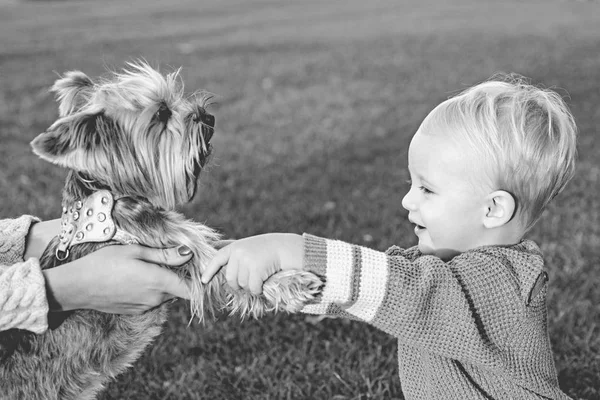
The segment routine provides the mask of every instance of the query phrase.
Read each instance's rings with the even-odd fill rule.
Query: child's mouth
[[[415,224],[415,226],[414,230],[415,234],[418,234],[426,229],[425,227],[417,224]]]

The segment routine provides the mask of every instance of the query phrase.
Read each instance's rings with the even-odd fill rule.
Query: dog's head
[[[56,81],[51,90],[55,93],[59,106],[59,119],[31,142],[33,151],[42,158],[56,164],[75,170],[109,188],[116,194],[147,198],[153,205],[171,210],[175,205],[189,201],[195,194],[198,176],[211,151],[210,140],[214,130],[215,118],[204,109],[212,96],[202,92],[186,98],[178,70],[164,76],[144,62],[128,63],[129,68],[95,82],[82,72],[76,71],[67,72],[62,78]]]

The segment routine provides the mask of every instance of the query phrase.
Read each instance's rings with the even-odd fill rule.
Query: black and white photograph
[[[600,400],[600,0],[221,0],[102,0],[0,0],[0,400]]]

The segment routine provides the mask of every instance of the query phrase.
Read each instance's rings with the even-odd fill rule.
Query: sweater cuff
[[[16,328],[30,331],[39,334],[47,330],[48,326],[47,316],[49,309],[46,295],[45,280],[37,258],[32,258],[28,260],[8,267],[0,266],[0,331]]]
[[[302,312],[314,314],[329,314],[328,310],[333,304],[342,306],[351,302],[357,289],[358,277],[354,275],[356,264],[354,258],[357,247],[340,241],[325,239],[304,233],[303,235],[304,241],[304,270],[311,272],[324,278],[325,284],[319,302],[306,305]]]
[[[6,219],[0,220],[0,265],[10,265],[23,261],[28,233],[31,225],[36,222],[41,221],[36,217],[28,215],[24,215],[15,219]]]
[[[325,278],[326,273],[327,259],[327,239],[322,238],[305,233],[303,234],[304,244],[304,254],[303,269]]]
[[[304,269],[325,277],[325,285],[323,289],[320,303],[306,305],[301,312],[317,314],[335,314],[335,308],[340,307],[347,313],[361,320],[368,322],[372,321],[383,302],[386,294],[389,273],[388,258],[385,253],[335,240],[330,240],[304,234],[305,252]]]

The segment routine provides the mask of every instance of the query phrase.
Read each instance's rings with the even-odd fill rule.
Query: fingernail
[[[177,250],[179,255],[183,256],[187,256],[192,253],[191,249],[188,247],[184,245],[182,245],[177,248]]]

